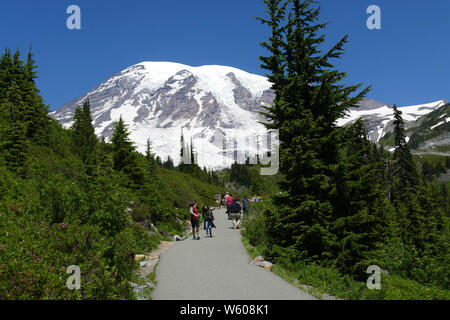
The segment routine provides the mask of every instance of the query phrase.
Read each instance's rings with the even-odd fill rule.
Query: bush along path
[[[315,297],[303,291],[266,269],[250,263],[250,259],[241,241],[240,231],[232,229],[232,222],[228,220],[224,209],[215,209],[215,223],[217,228],[213,229],[213,238],[206,238],[204,230],[200,231],[200,240],[194,240],[190,236],[184,241],[175,242],[170,248],[161,255],[155,274],[155,287],[151,294],[151,298],[155,300],[187,300],[195,298],[197,300],[228,300],[232,299],[243,300],[315,300]]]

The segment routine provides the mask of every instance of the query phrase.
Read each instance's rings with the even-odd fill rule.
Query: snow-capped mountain
[[[180,160],[180,139],[182,130],[186,141],[192,139],[197,153],[198,165],[216,169],[228,166],[236,160],[242,164],[249,155],[261,154],[271,147],[265,127],[259,123],[264,118],[257,112],[262,110],[261,106],[268,106],[272,104],[274,97],[270,82],[265,77],[248,73],[232,67],[213,65],[194,67],[178,63],[164,62],[144,62],[132,66],[111,77],[89,92],[54,111],[49,114],[67,127],[71,126],[75,108],[89,98],[96,135],[105,137],[108,142],[112,135],[114,123],[122,116],[131,133],[131,137],[140,152],[144,152],[147,139],[151,141],[154,153],[164,160],[169,156],[178,164]],[[374,100],[362,99],[359,108],[352,108],[347,116],[336,123],[341,126],[354,122],[358,118],[363,117],[371,140],[377,142],[388,132],[392,131],[393,114],[391,106]],[[401,108],[407,127],[419,118],[444,105],[444,100],[426,104]]]
[[[362,117],[370,140],[374,142],[377,142],[388,133],[393,131],[393,121],[394,121],[392,105],[383,104],[383,103],[367,99],[363,99],[360,104],[359,108],[350,108],[347,116],[337,121],[338,126],[346,125],[352,123]],[[415,125],[415,123],[419,118],[428,114],[440,108],[446,104],[446,100],[440,100],[435,102],[420,105],[408,106],[398,106],[400,111],[402,111],[402,116],[405,123],[405,128],[409,128]]]
[[[409,125],[405,133],[409,145],[414,153],[422,154],[427,153],[450,156],[450,102],[421,117]],[[379,141],[388,149],[393,149],[394,139],[392,134],[387,134]]]
[[[68,103],[50,114],[66,127],[71,126],[75,107],[89,99],[96,134],[110,140],[114,124],[122,116],[131,133],[131,137],[140,152],[144,152],[147,138],[151,141],[154,152],[164,160],[169,156],[177,163],[179,162],[181,127],[186,141],[192,138],[198,154],[198,165],[213,168],[218,168],[230,165],[234,160],[234,150],[238,149],[238,162],[244,161],[245,149],[249,155],[256,153],[258,148],[264,148],[264,144],[260,145],[255,142],[259,135],[260,143],[266,133],[265,127],[257,122],[263,118],[257,111],[261,110],[260,106],[272,104],[274,97],[270,84],[265,77],[248,73],[231,67],[212,65],[196,67],[170,62],[144,62],[132,66],[113,76],[85,95]],[[227,152],[224,157],[224,139]]]

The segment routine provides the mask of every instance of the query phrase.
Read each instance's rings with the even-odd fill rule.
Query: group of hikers
[[[203,218],[204,222],[204,228],[206,232],[206,237],[212,237],[212,228],[217,228],[214,224],[214,216],[212,211],[216,208],[211,208],[206,205],[202,207],[202,214],[201,216],[198,210],[198,205],[197,201],[194,201],[190,208],[191,222],[193,237],[194,240],[200,240],[199,231],[200,219]]]
[[[239,198],[234,198],[232,194],[224,191],[221,195],[218,191],[216,194],[216,203],[218,208],[226,207],[226,213],[228,216],[228,220],[232,220],[234,229],[240,229],[241,216],[242,212],[246,217],[248,214],[250,202],[262,201],[261,197],[253,196],[250,201],[246,195],[241,202]],[[202,212],[200,213],[198,208],[198,204],[195,200],[190,206],[190,210],[193,240],[200,240],[199,230],[200,226],[200,221],[203,220],[204,228],[207,237],[212,237],[212,228],[217,228],[214,224],[214,216],[213,212],[216,208],[211,208],[206,205],[202,207]]]

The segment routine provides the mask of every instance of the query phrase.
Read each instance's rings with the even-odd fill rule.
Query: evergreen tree
[[[378,245],[384,240],[386,230],[385,215],[389,210],[389,203],[386,197],[384,175],[384,164],[383,159],[375,144],[371,143],[367,138],[362,120],[358,120],[353,125],[343,129],[342,141],[340,152],[340,162],[338,166],[336,189],[329,194],[334,195],[334,214],[329,228],[336,237],[336,241],[332,255],[334,259],[333,264],[342,272],[360,276],[362,280],[365,276],[365,270],[368,266],[376,263]]]
[[[113,136],[111,141],[112,143],[114,166],[114,170],[121,171],[125,167],[127,159],[132,152],[136,150],[129,138],[129,133],[121,116],[119,121],[115,123]]]
[[[129,132],[121,116],[119,120],[115,125],[112,140],[112,148],[114,169],[117,171],[121,171],[129,177],[131,181],[130,187],[137,188],[144,183],[145,177],[143,166],[138,161],[138,155],[135,151],[135,148],[129,137]]]
[[[74,122],[72,126],[72,146],[74,153],[78,155],[82,160],[84,164],[88,167],[88,171],[91,173],[92,167],[95,163],[96,148],[98,141],[96,136],[94,127],[92,123],[89,100],[83,103],[83,107],[78,106],[75,110],[74,117]]]
[[[196,154],[194,149],[194,145],[191,137],[190,144],[190,156],[191,166],[197,165],[196,164]]]
[[[157,163],[156,165],[156,160],[153,153],[152,152],[150,139],[147,139],[146,153],[146,157],[148,164],[148,172],[149,174],[152,179],[156,178],[157,168],[156,170]]]
[[[160,167],[162,167],[163,164],[161,159],[158,155],[156,158],[156,164]]]
[[[404,122],[402,117],[402,113],[395,105],[393,106],[394,112],[394,135],[395,147],[393,159],[393,184],[392,191],[394,200],[401,200],[403,195],[408,193],[417,191],[419,181],[417,171],[411,154],[405,138],[405,133]]]
[[[20,51],[17,50],[12,56],[9,50],[6,49],[0,60],[0,104],[5,103],[11,103],[8,110],[10,118],[21,122],[25,126],[26,134],[26,138],[31,139],[42,144],[48,144],[48,125],[49,127],[48,107],[44,105],[41,95],[35,84],[36,74],[35,70],[36,66],[32,56],[31,49],[28,54],[26,64],[20,60]]]
[[[26,167],[25,166],[28,156],[28,148],[29,144],[26,138],[26,130],[24,125],[21,122],[17,121],[12,123],[7,126],[0,126],[0,157],[4,158],[6,165],[10,170],[19,174],[24,175]]]
[[[189,164],[187,163],[190,158],[189,151],[190,149],[185,141],[183,131],[181,132],[180,145],[180,162],[178,166],[178,168],[181,172],[185,172],[185,173],[189,172]]]
[[[320,9],[312,7],[313,1],[305,1],[295,0],[282,3],[275,0],[266,0],[270,19],[262,21],[272,27],[270,42],[261,44],[270,50],[271,56],[260,58],[265,63],[263,67],[271,71],[269,78],[275,91],[276,98],[272,107],[267,108],[264,114],[271,122],[265,124],[268,129],[278,129],[280,134],[280,170],[285,176],[286,180],[280,184],[280,190],[285,191],[274,199],[278,211],[268,213],[269,235],[273,242],[274,253],[289,260],[325,261],[330,259],[332,247],[336,246],[336,236],[328,229],[334,213],[330,192],[336,188],[335,170],[338,162],[338,150],[336,120],[344,116],[349,107],[356,105],[368,90],[364,90],[352,98],[350,95],[359,89],[360,85],[346,87],[339,83],[345,77],[344,73],[336,71],[330,61],[331,58],[339,58],[343,52],[343,45],[348,41],[346,36],[323,55],[318,47],[325,41],[324,36],[318,34],[325,28],[325,24],[316,24]],[[284,12],[290,10],[286,21]]]
[[[22,110],[21,109],[22,118],[27,124],[27,137],[32,139],[36,142],[48,145],[48,124],[49,126],[48,108],[44,103],[39,90],[35,83],[35,79],[37,78],[35,69],[37,68],[30,48],[27,57],[26,63],[23,68],[23,77],[21,87],[24,103],[26,107]]]
[[[174,164],[173,161],[169,155],[167,159],[165,162],[164,162],[162,166],[167,169],[172,169],[174,168]]]

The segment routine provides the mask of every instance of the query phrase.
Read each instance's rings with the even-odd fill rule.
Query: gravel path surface
[[[308,300],[316,298],[290,284],[280,277],[269,271],[255,265],[249,264],[250,259],[240,239],[240,231],[232,229],[232,222],[228,220],[224,209],[216,209],[214,212],[216,229],[213,229],[213,238],[205,238],[205,230],[200,230],[200,240],[195,240],[191,237],[184,241],[177,242],[161,255],[159,264],[156,269],[156,287],[151,295],[153,300],[228,300],[232,299],[241,300]]]

